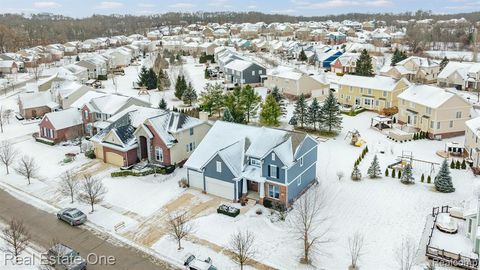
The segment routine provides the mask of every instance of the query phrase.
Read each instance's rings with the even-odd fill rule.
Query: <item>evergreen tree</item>
[[[149,72],[145,66],[142,66],[141,68],[137,82],[137,84],[141,87],[147,87],[147,83],[149,78]]]
[[[423,173],[422,172],[421,179],[422,184],[425,180],[425,177]]]
[[[80,59],[79,55],[77,55],[75,61],[78,62],[80,61]]]
[[[303,51],[303,47],[298,57],[298,61],[304,62],[307,61],[307,57],[304,50]]]
[[[455,169],[455,163],[453,159],[452,160],[450,164],[450,168],[452,169]]]
[[[377,155],[375,155],[373,160],[369,168],[368,169],[367,174],[368,174],[370,178],[375,179],[373,178],[377,178],[381,176],[381,169],[378,160]]]
[[[429,174],[427,178],[427,183],[430,184],[431,182],[431,177]]]
[[[294,117],[296,118],[298,124],[303,128],[305,123],[307,122],[307,118],[308,108],[307,104],[305,100],[305,96],[302,94],[301,94],[295,105],[294,113]]]
[[[181,99],[182,99],[183,93],[187,87],[186,81],[184,77],[185,76],[179,75],[177,78],[175,86],[175,93],[174,93],[176,98]]]
[[[242,104],[241,89],[240,87],[236,87],[233,91],[229,92],[227,96],[226,94],[224,101],[225,100],[224,104],[226,108],[228,108],[232,118],[233,118],[233,122],[240,123],[244,123],[245,121],[245,108],[243,102]]]
[[[290,119],[288,123],[290,124],[288,125],[297,126],[298,124],[298,122],[296,117],[295,116],[294,114]]]
[[[320,116],[321,114],[321,121],[320,121],[322,126],[328,129],[328,132],[332,132],[334,130],[341,129],[342,119],[340,108],[334,95],[331,91],[330,91],[328,96],[325,101],[323,107],[322,105]]]
[[[207,79],[209,78],[209,74],[208,69],[209,68],[205,67],[204,74],[204,78]]]
[[[368,53],[366,49],[363,49],[356,63],[356,74],[360,76],[373,76],[373,70],[372,59]]]
[[[401,179],[402,175],[402,171],[398,171],[398,179]]]
[[[285,101],[283,96],[280,92],[278,87],[276,85],[272,90],[271,94],[273,95],[278,105],[280,106],[282,115],[284,115],[286,114],[286,110]]]
[[[223,113],[223,119],[221,120],[228,122],[235,122],[235,120],[230,112],[229,108],[226,108]]]
[[[439,172],[435,178],[434,184],[437,191],[444,193],[450,193],[455,191],[455,188],[453,187],[452,180],[448,166],[447,160],[445,159],[442,164]]]
[[[261,100],[261,98],[250,85],[246,85],[241,91],[241,104],[242,102],[244,109],[245,107],[246,118],[246,122],[249,123],[251,117],[255,117],[256,114],[258,109],[258,105],[260,104]]]
[[[205,87],[205,91],[201,92],[199,100],[200,100],[200,107],[204,110],[209,112],[209,114],[216,113],[218,113],[218,117],[220,117],[221,110],[224,105],[224,98],[223,91],[224,93],[222,86],[219,84],[207,84]]]
[[[455,168],[458,169],[462,168],[461,167],[461,164],[459,160],[457,160],[455,164]]]
[[[461,169],[466,169],[466,164],[465,160],[463,160],[461,165]]]
[[[395,178],[396,178],[396,171],[393,167],[392,172],[392,176],[390,177]]]
[[[271,126],[278,126],[279,124],[279,118],[281,115],[281,110],[274,97],[272,94],[269,94],[266,99],[264,104],[262,105],[262,109],[260,115],[260,122],[262,125]]]
[[[158,82],[157,76],[153,68],[150,68],[147,73],[147,77],[146,81],[144,85],[147,89],[148,90],[156,89],[157,87],[157,80]]]
[[[164,98],[163,97],[159,103],[159,109],[161,109],[166,110],[167,108],[167,104]]]
[[[308,111],[307,120],[309,124],[313,125],[313,129],[316,130],[316,123],[320,123],[321,119],[321,108],[316,98],[314,98],[308,109]]]
[[[407,56],[404,51],[401,51],[397,48],[396,48],[393,54],[391,61],[391,66],[395,66],[397,63],[402,61],[407,58]]]
[[[351,177],[352,180],[356,181],[361,180],[362,176],[360,170],[359,170],[357,165],[355,165],[352,172]]]
[[[414,183],[414,179],[411,165],[409,164],[408,163],[405,167],[401,178],[401,182],[405,184],[412,184]]]
[[[189,84],[185,90],[182,95],[182,100],[184,103],[185,104],[191,106],[193,102],[194,102],[197,100],[197,96],[196,92],[191,83],[189,83]]]
[[[388,177],[389,175],[389,171],[387,167],[385,171],[385,176]]]
[[[446,66],[449,62],[449,59],[445,56],[442,60],[439,65],[440,65],[440,71],[442,71]]]

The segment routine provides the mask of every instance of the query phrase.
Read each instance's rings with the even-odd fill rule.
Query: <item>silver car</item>
[[[48,264],[56,269],[61,270],[87,270],[87,263],[85,259],[81,257],[79,253],[71,248],[65,245],[58,243],[53,246],[47,251],[47,255],[46,259],[48,260]]]
[[[83,212],[78,209],[74,208],[67,208],[60,210],[57,214],[57,218],[64,221],[68,223],[72,226],[75,226],[80,225],[85,223],[87,219],[87,217]]]

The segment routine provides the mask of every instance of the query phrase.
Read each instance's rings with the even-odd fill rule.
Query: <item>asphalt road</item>
[[[87,269],[122,269],[129,270],[178,269],[165,262],[153,260],[151,257],[134,249],[113,244],[112,241],[107,241],[108,237],[98,235],[92,231],[81,227],[72,227],[65,223],[59,220],[53,215],[36,208],[17,199],[5,191],[0,189],[0,218],[5,222],[9,220],[13,217],[23,220],[25,225],[29,231],[33,242],[47,249],[48,249],[54,239],[74,249],[79,252],[81,256],[85,258],[89,254],[93,253],[99,256],[113,256],[115,259],[115,264],[111,265],[95,265],[89,264]]]

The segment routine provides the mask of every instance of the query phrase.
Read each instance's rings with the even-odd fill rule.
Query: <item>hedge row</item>
[[[116,177],[135,176],[144,176],[153,174],[157,173],[158,174],[169,174],[173,172],[175,168],[175,166],[166,166],[168,167],[163,167],[155,169],[151,169],[139,172],[135,172],[131,170],[125,170],[114,172],[111,173],[111,177]]]
[[[36,142],[38,142],[52,146],[56,144],[52,141],[46,140],[45,140],[41,138],[37,138],[39,137],[35,138]]]
[[[224,205],[220,205],[217,209],[217,213],[226,215],[231,217],[235,217],[239,215],[240,213],[240,209],[233,207]]]

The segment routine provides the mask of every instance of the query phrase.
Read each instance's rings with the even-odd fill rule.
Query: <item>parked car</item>
[[[67,246],[59,243],[51,247],[47,252],[47,256],[48,264],[56,269],[69,270],[87,270],[87,263],[85,259],[80,256],[79,252],[78,252]]]
[[[186,269],[193,270],[216,270],[218,269],[214,266],[213,266],[211,258],[209,257],[205,260],[201,260],[196,258],[195,255],[189,253],[185,256],[184,265],[185,267],[186,265]]]
[[[83,212],[78,209],[74,208],[67,208],[60,210],[57,214],[57,218],[64,221],[68,223],[72,226],[80,225],[85,223],[87,219],[87,217]]]

